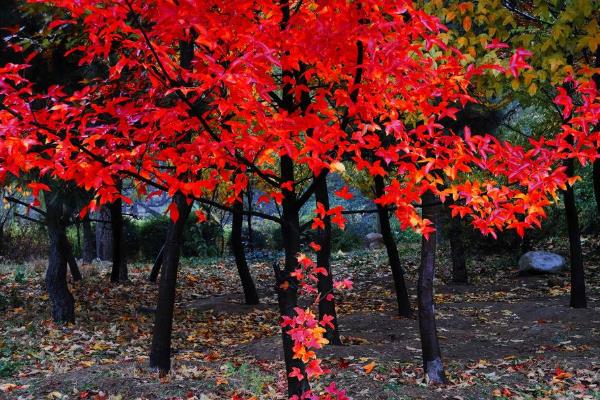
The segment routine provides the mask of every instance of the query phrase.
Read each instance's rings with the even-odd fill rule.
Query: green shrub
[[[331,239],[333,252],[341,251],[346,252],[360,249],[365,247],[364,242],[363,235],[362,235],[354,229],[352,225],[346,227],[346,229],[342,230],[338,227],[335,224],[332,228],[332,235]]]
[[[210,221],[203,223],[197,223],[195,216],[190,216],[187,221],[184,231],[184,242],[182,248],[182,256],[187,257],[213,257],[219,254],[220,246],[223,236],[223,232],[221,227],[218,223]],[[170,221],[169,217],[153,217],[139,222],[138,233],[139,251],[141,259],[147,260],[151,260],[155,258],[163,245],[165,240]]]
[[[21,263],[38,258],[44,258],[48,256],[49,241],[47,232],[44,226],[33,222],[17,219],[16,221],[5,227],[1,237],[0,250],[0,255],[4,260],[17,263]]]
[[[277,225],[271,225],[266,234],[268,247],[274,250],[281,250],[284,246],[281,227],[278,223]]]

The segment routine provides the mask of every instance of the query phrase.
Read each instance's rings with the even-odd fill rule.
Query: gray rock
[[[367,247],[371,249],[374,249],[383,247],[384,243],[383,242],[383,235],[379,233],[373,232],[371,232],[365,236],[365,239]]]
[[[565,270],[567,265],[566,260],[563,256],[555,253],[544,251],[531,251],[524,254],[519,260],[519,273],[526,273],[530,272],[537,273],[559,273]]]

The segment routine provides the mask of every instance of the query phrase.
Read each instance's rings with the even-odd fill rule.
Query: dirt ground
[[[51,322],[39,264],[7,268],[0,271],[4,318],[0,323],[0,399],[234,399],[282,399],[285,390],[275,298],[272,290],[271,263],[253,262],[252,269],[262,296],[260,306],[243,306],[234,264],[229,260],[183,265],[175,320],[173,373],[161,379],[146,367],[153,320],[147,309],[155,303],[156,286],[145,281],[148,265],[134,267],[129,284],[111,285],[106,277],[107,265],[84,267],[85,281],[70,284],[77,302],[77,322],[71,326],[57,326]],[[397,318],[389,268],[383,250],[335,255],[333,268],[336,277],[350,277],[356,286],[351,292],[339,295],[340,324],[345,346],[326,346],[320,354],[331,373],[312,387],[318,390],[333,381],[354,399],[600,399],[600,253],[596,242],[586,240],[586,256],[589,308],[576,310],[568,308],[568,274],[549,279],[545,276],[518,276],[514,260],[505,255],[470,257],[469,268],[474,283],[462,286],[448,284],[447,254],[442,248],[436,290],[438,329],[449,385],[429,386],[420,367],[420,346],[416,319]],[[418,250],[414,247],[403,248],[403,259],[413,300]]]

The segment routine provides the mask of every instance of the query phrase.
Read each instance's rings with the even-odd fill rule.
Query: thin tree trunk
[[[154,283],[156,282],[163,262],[165,247],[165,245],[163,245],[160,250],[156,258],[154,263],[150,274],[148,278],[149,281]]]
[[[179,213],[178,221],[170,224],[164,246],[163,265],[161,269],[161,275],[152,342],[150,353],[150,367],[158,369],[163,377],[171,368],[171,341],[174,309],[176,292],[176,285],[180,254],[180,250],[183,240],[183,231],[192,207],[180,192],[175,194],[173,201],[176,203]]]
[[[74,281],[78,281],[82,280],[82,276],[80,271],[78,267],[76,259],[74,255],[72,246],[67,239],[67,249],[68,253],[67,256],[68,264],[71,274],[72,277]],[[65,232],[65,236],[66,238],[66,234]]]
[[[446,380],[437,333],[435,317],[435,308],[433,294],[434,290],[433,285],[435,270],[436,242],[436,233],[432,232],[427,239],[424,236],[422,240],[421,259],[417,290],[418,301],[419,327],[422,349],[423,367],[430,381],[434,383],[444,383]],[[427,192],[422,196],[423,212],[423,218],[427,219],[432,222],[436,221],[438,214],[438,206],[434,205],[435,197],[431,192]]]
[[[463,230],[461,222],[459,218],[453,218],[451,214],[451,209],[445,206],[449,220],[449,238],[452,263],[452,282],[459,284],[467,284],[469,283],[466,265],[465,252],[463,238],[462,236]]]
[[[233,204],[232,223],[231,246],[239,276],[241,281],[246,304],[252,305],[259,304],[259,297],[251,274],[247,262],[244,250],[244,246],[242,240],[243,212],[243,202],[240,199]]]
[[[574,308],[587,308],[587,303],[585,289],[585,279],[580,234],[580,230],[575,196],[573,187],[567,183],[567,189],[563,191],[564,205],[566,217],[570,249],[571,281],[570,306]],[[574,176],[574,159],[569,159],[564,162],[567,169],[567,175],[570,177]]]
[[[124,248],[124,223],[122,211],[122,201],[120,198],[109,204],[112,226],[112,260],[111,281],[114,282],[126,281],[128,279],[128,275],[126,259]],[[121,190],[121,184],[119,184],[119,190]]]
[[[108,206],[103,206],[98,214],[101,221],[96,224],[96,256],[102,261],[106,261],[112,258],[113,251],[112,250],[112,225],[110,221],[111,219],[111,214]]]
[[[376,204],[381,231],[388,256],[389,263],[391,268],[398,308],[398,312],[400,316],[408,317],[412,316],[412,311],[409,298],[405,280],[404,273],[398,251],[396,242],[394,238],[389,220],[389,214],[387,208],[379,204]],[[385,187],[384,177],[375,175],[374,180],[376,197],[380,197],[384,195]]]
[[[249,182],[247,190],[247,195],[248,211],[247,218],[248,240],[248,249],[252,252],[254,249],[254,239],[252,221],[252,213],[251,215],[252,209],[253,195],[251,185]]]
[[[54,321],[58,323],[74,322],[75,318],[74,305],[74,299],[68,288],[67,279],[68,247],[68,241],[65,233],[65,226],[63,216],[63,205],[59,194],[46,195],[46,220],[50,243],[49,261],[48,268],[46,272],[45,282],[47,291],[52,304],[52,316]]]
[[[82,256],[84,264],[88,264],[92,262],[95,257],[94,237],[90,220],[88,215],[83,220],[82,224],[83,228],[83,241]]]
[[[317,286],[320,298],[318,306],[319,310],[319,319],[322,320],[326,316],[333,317],[331,323],[333,327],[327,326],[325,336],[331,345],[342,345],[337,317],[334,293],[333,279],[330,260],[331,256],[331,233],[332,229],[330,216],[327,214],[323,220],[324,224],[324,229],[317,229],[317,244],[321,247],[317,252],[317,266],[323,268],[327,271],[327,275],[318,274],[318,279]],[[326,175],[316,177],[312,177],[315,182],[315,201],[322,204],[325,210],[329,210],[330,206],[328,189]]]
[[[300,250],[300,232],[299,213],[296,194],[294,190],[283,189],[282,214],[282,232],[285,254],[285,262],[284,271],[280,271],[276,267],[276,286],[279,308],[281,316],[287,316],[291,318],[295,316],[295,309],[298,303],[297,288],[297,281],[291,275],[298,267],[297,256]],[[310,389],[307,378],[301,380],[289,376],[294,368],[298,368],[302,374],[305,374],[305,364],[300,360],[294,358],[293,341],[289,333],[290,326],[286,326],[281,328],[288,389],[288,397],[296,396],[300,397],[304,393]],[[282,156],[280,161],[281,179],[285,182],[294,182],[294,162],[289,156]],[[289,285],[283,285],[286,280]]]

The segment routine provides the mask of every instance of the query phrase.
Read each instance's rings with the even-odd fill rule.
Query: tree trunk
[[[154,283],[156,282],[163,262],[165,247],[165,245],[163,245],[160,250],[156,258],[154,263],[150,274],[148,278],[149,281]]]
[[[103,221],[96,224],[96,253],[98,258],[102,261],[106,261],[111,259],[113,254],[112,247],[112,234],[111,232],[112,228],[109,206],[103,206],[98,214],[99,220]]]
[[[82,258],[84,264],[88,264],[92,262],[95,257],[94,237],[90,220],[88,215],[83,220],[83,239]]]
[[[326,215],[323,220],[324,224],[324,229],[317,229],[317,244],[321,247],[317,254],[317,266],[326,269],[328,275],[318,274],[318,279],[317,286],[319,294],[319,319],[321,320],[326,316],[333,317],[332,323],[333,327],[327,326],[325,336],[332,345],[342,345],[337,317],[334,294],[333,279],[330,260],[331,256],[331,232],[332,228],[330,215]],[[315,183],[315,201],[322,204],[325,210],[329,210],[330,206],[328,189],[326,175],[316,177],[312,177]]]
[[[120,198],[109,204],[112,226],[112,259],[111,282],[120,282],[128,280],[128,275],[125,252],[124,249],[125,245],[124,236],[124,223],[122,211],[122,201]],[[121,188],[119,183],[119,185],[119,191]]]
[[[74,307],[74,299],[68,288],[67,279],[67,266],[69,250],[69,246],[67,238],[65,234],[65,227],[63,215],[63,205],[59,194],[46,195],[46,220],[50,243],[49,261],[48,268],[46,272],[45,282],[47,291],[52,304],[52,317],[55,322],[59,323],[74,322],[75,318]]]
[[[587,303],[585,289],[585,279],[582,254],[580,235],[580,230],[575,196],[573,187],[567,183],[567,189],[563,191],[564,205],[566,217],[570,249],[571,281],[570,306],[574,308],[583,308],[587,307]],[[574,176],[574,159],[569,159],[564,162],[567,169],[567,175],[570,177]]]
[[[243,214],[243,202],[240,199],[233,204],[232,222],[231,243],[232,251],[234,255],[236,265],[241,281],[246,304],[252,305],[259,304],[259,297],[252,277],[248,266],[244,250],[244,246],[242,240]]]
[[[287,316],[292,318],[296,315],[294,310],[298,303],[297,288],[297,281],[290,274],[298,268],[297,256],[300,250],[300,233],[299,212],[295,190],[284,189],[282,191],[284,196],[282,203],[282,232],[285,254],[285,264],[283,273],[276,268],[276,288],[278,296],[278,302],[281,316]],[[288,388],[288,397],[299,396],[310,389],[307,378],[299,380],[295,377],[288,376],[297,367],[305,376],[305,365],[301,360],[293,358],[293,341],[289,333],[290,326],[282,327],[282,338]],[[290,156],[282,156],[280,162],[282,182],[294,182],[294,164]],[[285,289],[281,286],[286,281],[290,284]]]
[[[404,273],[398,251],[396,242],[393,235],[389,219],[388,209],[380,204],[376,204],[381,231],[388,256],[389,263],[391,268],[398,308],[398,312],[400,316],[408,317],[412,316],[412,312],[409,298],[404,276]],[[383,196],[385,191],[385,185],[384,178],[380,176],[374,176],[375,192],[377,197]]]
[[[68,240],[67,241],[67,252],[68,250],[67,256],[68,264],[71,274],[72,277],[74,281],[78,281],[82,280],[82,276],[80,271],[78,267],[76,259],[74,255],[72,246]],[[66,238],[66,234],[65,232],[65,236]]]
[[[176,292],[176,284],[180,254],[180,250],[183,240],[183,231],[192,207],[191,203],[189,204],[184,196],[179,192],[175,194],[173,201],[176,203],[179,213],[179,217],[177,221],[170,224],[164,246],[163,263],[160,280],[158,297],[150,356],[150,366],[159,370],[162,377],[170,370],[171,362],[171,342],[174,308]]]
[[[466,266],[465,252],[462,234],[463,231],[461,222],[459,218],[453,218],[451,214],[451,209],[446,206],[447,214],[449,221],[449,239],[451,252],[452,266],[452,282],[459,284],[468,284],[468,274]]]
[[[247,190],[247,195],[248,211],[247,218],[248,240],[248,249],[253,252],[254,249],[253,231],[252,220],[252,207],[253,197],[251,185],[249,182]]]
[[[432,383],[444,383],[446,380],[437,333],[435,317],[435,308],[433,294],[433,284],[435,272],[436,240],[436,233],[432,232],[427,239],[423,236],[422,240],[421,259],[417,289],[418,303],[419,326],[422,350],[423,368]],[[433,204],[436,200],[434,195],[430,192],[426,192],[422,197],[423,211],[423,217],[432,222],[436,221],[439,207]]]

